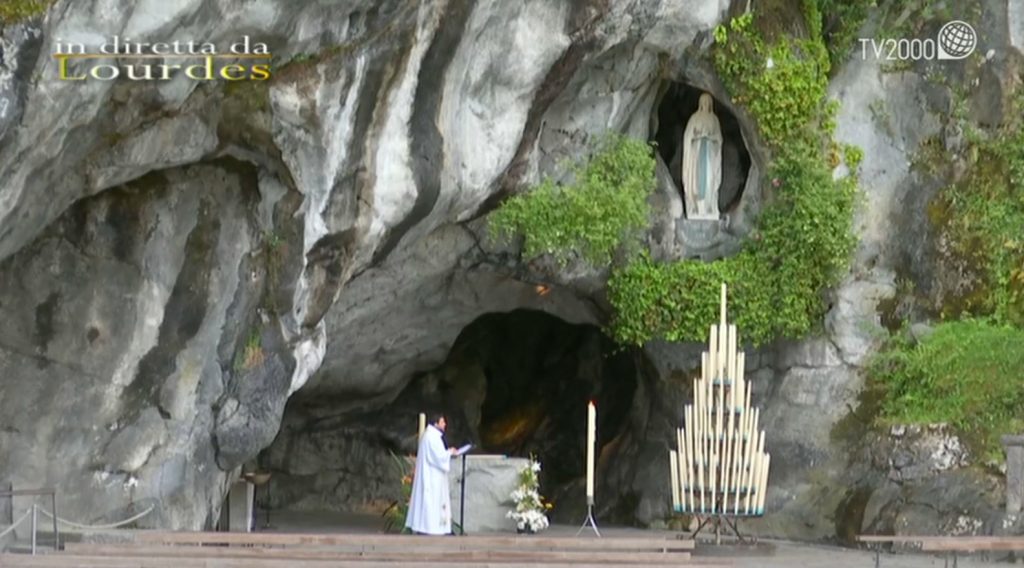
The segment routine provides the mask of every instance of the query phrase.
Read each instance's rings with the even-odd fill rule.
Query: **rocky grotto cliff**
[[[832,42],[831,70],[819,69],[828,96],[840,102],[831,127],[837,147],[861,149],[831,163],[836,178],[856,174],[859,188],[852,223],[855,245],[838,282],[820,291],[824,315],[799,338],[771,338],[748,348],[748,367],[774,459],[767,516],[756,528],[762,534],[827,540],[869,530],[997,531],[1014,525],[1001,515],[1003,478],[998,463],[966,450],[954,426],[881,427],[875,420],[866,367],[903,320],[925,330],[949,315],[978,313],[979,270],[951,252],[942,206],[944,189],[976,175],[978,141],[1014,121],[1024,39],[1024,6],[1012,0],[892,3],[864,10],[854,30],[837,31],[861,2],[823,2],[809,19],[805,2],[625,0],[353,0],[345,2],[278,0],[58,0],[53,3],[15,1],[0,20],[0,482],[60,487],[63,516],[83,522],[115,521],[153,506],[141,526],[195,529],[215,524],[227,486],[245,463],[274,471],[274,507],[365,509],[397,497],[387,451],[403,451],[424,400],[453,414],[453,434],[496,448],[573,456],[573,440],[558,438],[581,421],[586,396],[607,400],[598,502],[604,517],[650,526],[668,518],[667,450],[699,358],[699,342],[654,339],[620,350],[605,333],[613,318],[606,268],[525,257],[519,240],[493,239],[487,222],[503,201],[550,177],[567,181],[567,163],[584,159],[607,131],[658,143],[652,213],[644,238],[656,261],[710,262],[735,255],[758,233],[762,209],[776,197],[771,169],[780,152],[756,97],[737,97],[716,52],[715,28],[751,10],[768,36]],[[267,44],[275,57],[270,81],[60,81],[53,55],[58,41],[94,44],[117,35],[150,41],[195,40],[226,43],[247,35]],[[712,93],[726,134],[722,203],[730,211],[728,230],[712,235],[677,228],[682,211],[677,146],[686,107],[701,90]],[[973,22],[980,34],[976,55],[964,61],[896,64],[857,54],[856,33],[931,34],[950,16]],[[547,488],[567,517],[579,504],[579,475],[566,464],[553,464]],[[547,425],[520,436],[515,429],[529,423]]]

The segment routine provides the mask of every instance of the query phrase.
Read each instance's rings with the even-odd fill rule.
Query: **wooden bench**
[[[946,554],[948,564],[948,557],[952,555],[953,567],[957,567],[957,553],[1001,551],[1006,552],[1019,552],[1024,551],[1024,537],[1016,536],[972,536],[970,537],[949,537],[943,540],[930,540],[922,543],[922,550],[929,552],[941,552]]]
[[[929,535],[925,536],[903,535],[857,535],[857,541],[868,544],[875,552],[875,567],[880,568],[880,553],[882,544],[918,544],[922,552],[943,553],[947,567],[951,556],[953,568],[957,566],[958,552],[997,551],[1017,552],[1024,551],[1024,537],[1012,536],[939,536]]]

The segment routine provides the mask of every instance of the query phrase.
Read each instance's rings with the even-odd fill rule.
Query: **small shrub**
[[[574,252],[595,265],[610,264],[613,254],[622,246],[637,245],[642,231],[650,223],[650,210],[646,200],[655,187],[653,150],[642,141],[612,136],[603,141],[593,157],[574,168],[575,181],[562,187],[548,178],[526,193],[515,196],[507,201],[490,218],[491,235],[497,238],[518,235],[524,236],[524,254],[530,258],[547,253],[565,262]]]
[[[382,514],[385,520],[384,532],[409,532],[405,524],[412,491],[412,483],[413,467],[410,459],[399,457],[391,452],[391,457],[395,472],[401,481],[401,497],[397,500],[392,501]]]

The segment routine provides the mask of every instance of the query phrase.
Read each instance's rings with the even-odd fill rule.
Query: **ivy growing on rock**
[[[845,271],[854,242],[851,232],[852,205],[856,187],[851,177],[834,183],[823,159],[793,155],[777,159],[772,168],[772,180],[778,183],[776,199],[762,215],[759,230],[738,255],[710,263],[690,260],[673,263],[657,263],[644,255],[613,274],[609,282],[609,298],[615,310],[611,332],[620,343],[639,345],[655,337],[675,341],[705,340],[709,325],[717,319],[718,292],[721,281],[730,284],[730,313],[747,340],[759,345],[778,337],[799,337],[811,330],[824,314],[826,307],[822,297],[822,290],[835,284]]]
[[[769,142],[786,143],[795,136],[801,138],[816,137],[814,130],[825,104],[830,65],[827,50],[819,36],[808,39],[786,39],[768,46],[756,26],[752,11],[716,28],[713,61],[736,104],[744,106],[756,118],[759,130]]]
[[[970,265],[978,267],[986,279],[978,291],[977,300],[966,305],[971,315],[987,317],[997,324],[1009,323],[1024,328],[1024,130],[1016,123],[1006,125],[989,138],[973,135],[969,152],[970,168],[962,181],[945,189],[929,209],[931,219],[947,236],[953,252]],[[1017,116],[1024,111],[1024,95],[1018,97],[1015,106]],[[949,313],[944,316],[955,317],[961,314]]]
[[[817,26],[809,39],[766,41],[753,15],[746,14],[715,30],[714,65],[736,103],[747,109],[774,155],[766,180],[774,197],[760,218],[759,229],[736,256],[713,262],[689,260],[669,263],[655,262],[648,253],[613,255],[649,222],[645,199],[653,186],[653,159],[643,143],[620,139],[611,153],[600,153],[579,171],[576,184],[560,187],[550,180],[504,204],[492,217],[492,232],[523,234],[525,256],[550,254],[563,259],[576,252],[597,265],[618,257],[627,260],[613,269],[607,288],[614,311],[609,332],[621,344],[639,345],[656,338],[677,341],[703,341],[717,316],[720,282],[729,283],[731,312],[746,339],[758,344],[780,337],[797,337],[805,334],[821,321],[826,308],[822,292],[842,277],[855,242],[851,229],[856,182],[850,177],[834,182],[831,169],[845,156],[853,170],[861,155],[851,147],[841,148],[830,139],[837,105],[825,99],[830,60]]]
[[[961,296],[946,300],[931,333],[915,342],[905,328],[891,337],[869,367],[870,384],[882,402],[877,421],[883,423],[948,423],[954,426],[975,454],[989,460],[1001,460],[999,435],[1019,432],[1024,426],[1024,391],[1020,371],[1024,363],[1024,166],[1024,131],[1021,127],[1024,95],[1018,95],[1008,123],[990,133],[977,132],[962,116],[959,125],[968,132],[967,169],[961,180],[943,189],[929,207],[929,217],[949,253],[980,279]],[[939,159],[949,159],[944,152]]]
[[[853,171],[863,155],[857,148],[840,148],[831,140],[836,104],[826,99],[829,59],[818,28],[812,26],[809,40],[767,42],[751,12],[715,29],[714,64],[734,100],[747,108],[774,155],[767,180],[775,196],[760,218],[759,229],[737,256],[709,263],[695,261],[661,264],[643,256],[613,274],[609,284],[609,297],[616,310],[611,331],[619,342],[639,345],[651,339],[705,340],[709,325],[716,319],[719,282],[729,283],[731,312],[746,339],[758,345],[778,337],[799,337],[812,330],[827,309],[821,292],[837,283],[845,271],[856,239],[852,236],[852,216],[857,184],[852,176],[834,182],[831,170],[842,158]],[[809,21],[820,21],[817,14],[809,14]]]
[[[564,261],[577,252],[594,265],[609,264],[615,252],[626,243],[639,243],[640,236],[649,223],[650,209],[647,200],[655,187],[654,160],[649,147],[643,142],[622,137],[613,136],[604,140],[593,157],[585,164],[574,168],[574,181],[561,187],[549,178],[527,193],[512,197],[490,218],[490,229],[493,237],[524,235],[524,253],[528,258],[548,254]]]

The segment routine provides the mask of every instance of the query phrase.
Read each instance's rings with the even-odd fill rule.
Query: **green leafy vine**
[[[836,284],[846,270],[855,241],[852,231],[852,214],[857,190],[855,175],[833,181],[832,168],[843,161],[854,173],[864,154],[854,146],[839,147],[831,138],[838,104],[825,98],[830,61],[818,28],[812,25],[810,39],[766,41],[752,12],[716,28],[713,62],[735,102],[747,108],[774,155],[767,180],[775,199],[764,210],[757,230],[738,255],[710,263],[691,261],[658,264],[645,254],[611,275],[608,297],[615,308],[611,332],[621,344],[640,344],[656,338],[678,341],[706,340],[709,327],[716,318],[720,282],[729,283],[731,312],[745,339],[757,345],[779,337],[800,337],[815,327],[827,309],[821,291]]]
[[[643,229],[649,225],[650,211],[647,199],[655,187],[653,158],[649,147],[640,141],[614,136],[602,141],[595,154],[587,163],[574,169],[574,182],[560,186],[548,178],[527,193],[512,197],[490,218],[490,229],[493,237],[525,236],[523,251],[527,258],[549,253],[564,262],[578,252],[586,260],[597,265],[610,263],[615,252],[625,244],[637,244]]]
[[[703,341],[717,316],[720,282],[729,283],[731,311],[745,338],[758,345],[778,337],[798,337],[810,331],[821,320],[826,308],[822,291],[837,283],[845,272],[855,241],[851,228],[856,189],[855,175],[834,181],[831,170],[842,161],[854,172],[863,155],[857,148],[840,146],[831,139],[838,104],[825,98],[830,60],[817,26],[809,39],[765,41],[754,15],[748,13],[716,29],[712,61],[735,102],[749,112],[774,156],[765,180],[773,199],[763,212],[757,230],[737,255],[713,262],[687,260],[669,263],[655,262],[645,250],[632,255],[638,231],[647,223],[646,197],[653,186],[653,161],[644,143],[619,139],[611,153],[600,153],[579,168],[575,184],[560,186],[549,180],[504,204],[492,217],[492,230],[497,234],[523,234],[526,257],[548,254],[563,259],[577,253],[596,265],[624,259],[614,266],[608,284],[608,297],[614,309],[609,332],[620,344],[639,345],[656,338],[678,341]]]

